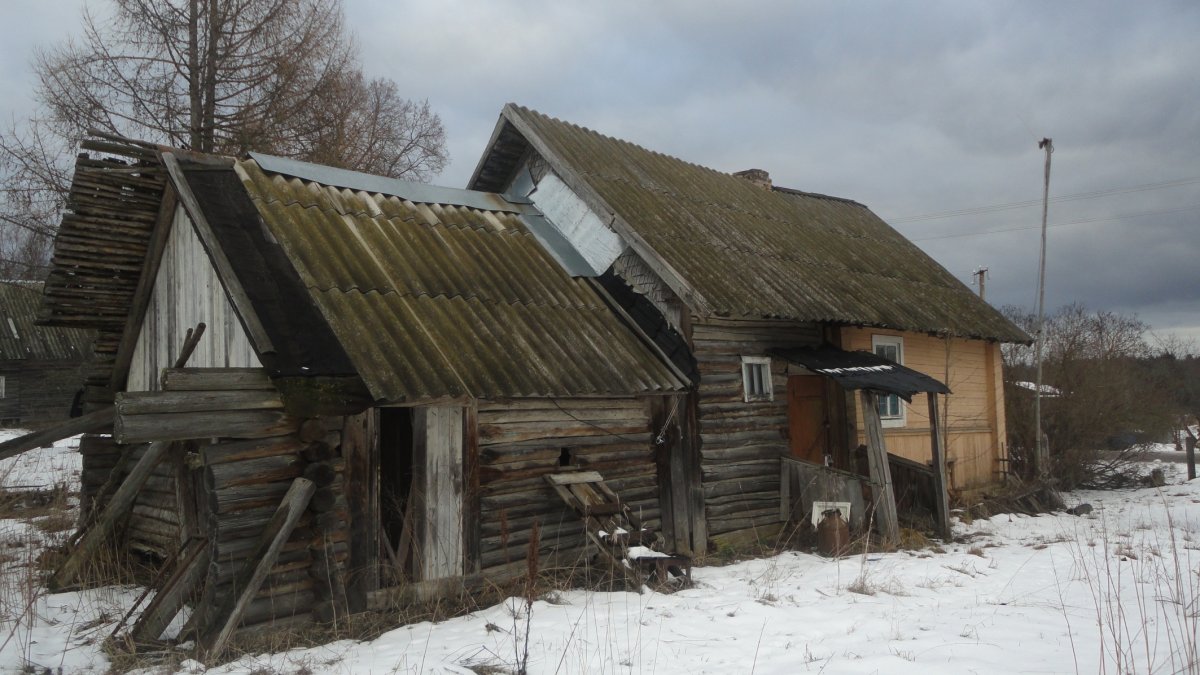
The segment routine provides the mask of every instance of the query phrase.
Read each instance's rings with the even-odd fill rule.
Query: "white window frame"
[[[771,373],[771,358],[762,356],[741,356],[741,363],[743,386],[744,402],[773,401],[773,383]],[[751,388],[752,377],[750,372],[760,366],[765,368],[765,377],[761,380],[765,391],[752,393]]]
[[[887,416],[880,414],[881,423],[884,428],[902,428],[906,426],[907,420],[907,405],[900,397],[894,394],[880,394],[880,402],[894,397],[900,414]],[[894,346],[898,357],[896,361],[897,365],[904,365],[904,341],[902,336],[884,335],[872,335],[872,352],[878,355],[878,346]]]

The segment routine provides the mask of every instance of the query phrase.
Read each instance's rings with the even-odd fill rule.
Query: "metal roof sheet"
[[[945,394],[951,393],[947,385],[930,376],[885,359],[873,353],[864,351],[847,351],[834,347],[771,349],[768,353],[803,366],[812,371],[832,378],[845,390],[871,389],[896,394],[909,402],[915,393],[927,392]]]
[[[273,238],[285,252],[375,399],[392,402],[467,396],[482,398],[628,394],[679,390],[687,384],[609,308],[587,279],[571,278],[540,245],[521,219],[528,206],[511,204],[498,195],[486,195],[490,209],[477,208],[481,198],[449,194],[469,191],[444,189],[433,203],[416,200],[434,193],[397,195],[331,185],[266,171],[255,160],[243,160],[235,166],[248,193]]]
[[[687,162],[510,104],[503,109],[502,122],[535,139],[551,154],[544,158],[570,183],[572,175],[587,185],[572,185],[592,191],[697,291],[714,315],[738,318],[772,318],[868,325],[968,337],[1024,342],[1030,338],[912,243],[860,203],[785,189],[767,190],[744,179]],[[498,148],[497,143],[514,144],[514,134],[497,132],[491,153],[482,160],[472,187],[501,189],[488,183],[505,174],[497,165],[511,163],[518,154],[512,147]]]
[[[54,327],[35,325],[42,300],[43,286],[42,282],[11,281],[0,283],[0,360],[56,360],[82,362],[89,354],[94,335],[92,331],[75,328]]]

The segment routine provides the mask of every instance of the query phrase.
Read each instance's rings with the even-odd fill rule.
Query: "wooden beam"
[[[171,443],[160,441],[152,443],[132,469],[94,523],[83,536],[50,580],[49,587],[57,591],[67,588],[75,582],[86,564],[106,542],[110,541],[118,521],[123,521],[151,472],[166,453]]]
[[[175,368],[163,370],[163,389],[173,391],[219,391],[270,390],[275,388],[266,372],[263,368]]]
[[[132,361],[133,354],[143,321],[153,293],[153,289],[164,251],[170,234],[177,204],[176,193],[168,180],[160,204],[159,210],[147,249],[138,281],[121,335],[110,379],[110,388],[114,391],[120,391],[125,388]]]
[[[238,594],[228,596],[215,616],[215,622],[206,628],[200,642],[202,651],[210,657],[219,655],[239,623],[242,615],[258,591],[274,564],[284,544],[290,536],[315,491],[315,484],[303,478],[296,478],[264,530],[254,551],[248,556],[233,585]]]
[[[115,406],[118,415],[122,417],[133,415],[209,412],[228,410],[279,410],[283,408],[283,402],[278,393],[270,390],[249,390],[247,391],[181,391],[125,392],[117,394]]]
[[[684,303],[698,315],[705,316],[712,312],[706,299],[631,226],[575,171],[572,164],[566,161],[548,145],[518,111],[506,106],[502,114],[530,144],[537,154],[547,161],[561,180],[604,222],[628,244],[640,258],[646,262]]]
[[[897,510],[881,419],[878,412],[878,393],[863,388],[860,392],[860,399],[863,410],[864,425],[868,442],[869,469],[874,507],[874,518],[879,532],[887,545],[896,545],[899,541],[899,532]]]
[[[28,434],[0,443],[0,460],[4,460],[30,450],[47,446],[65,438],[83,433],[103,432],[112,425],[116,412],[111,405],[88,414],[68,420],[55,426]]]
[[[223,289],[236,312],[259,357],[266,353],[273,353],[275,349],[232,265],[219,245],[214,231],[204,214],[198,201],[191,189],[175,156],[168,152],[162,154],[163,162],[171,178],[179,197],[208,256],[222,283]]]
[[[211,550],[207,539],[194,539],[189,544],[171,576],[155,595],[151,602],[144,610],[130,632],[131,636],[136,640],[158,640],[171,621],[203,578],[208,569]]]
[[[927,392],[931,443],[931,448],[933,464],[932,469],[935,503],[935,518],[939,533],[943,540],[949,542],[952,536],[948,503],[945,449],[938,416],[937,399],[936,393]]]
[[[301,421],[288,415],[283,410],[230,410],[127,415],[118,416],[114,425],[114,437],[121,443],[133,443],[162,440],[187,440],[219,437],[236,438],[262,438],[286,435],[296,431]]]

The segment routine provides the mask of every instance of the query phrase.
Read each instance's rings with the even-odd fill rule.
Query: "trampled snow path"
[[[1089,501],[1095,509],[1089,516],[1000,516],[956,525],[955,531],[970,541],[948,546],[945,553],[909,552],[850,557],[836,561],[790,552],[766,559],[694,570],[697,587],[670,595],[571,591],[533,604],[528,640],[530,673],[956,673],[1184,672],[1195,656],[1200,563],[1200,481],[1185,485],[1179,465],[1166,464],[1167,488],[1067,494],[1068,503]],[[370,642],[336,642],[318,647],[250,657],[206,671],[212,673],[471,673],[470,666],[489,664],[510,670],[515,660],[513,611],[521,602],[513,601],[439,624],[423,623],[398,628]],[[24,646],[12,642],[0,652],[0,665],[11,671],[28,660],[53,667],[63,662],[67,673],[90,662],[98,672],[107,667],[97,645],[71,632],[103,612],[117,617],[133,593],[111,589],[105,594],[62,594],[39,601],[37,621]],[[207,672],[193,661],[178,672]],[[12,630],[10,621],[0,626],[3,635]],[[524,636],[523,618],[514,630]]]

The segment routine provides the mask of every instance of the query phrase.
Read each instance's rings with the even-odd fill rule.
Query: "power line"
[[[1046,226],[1050,228],[1089,223],[1113,221],[1145,216],[1177,213],[1200,209],[1200,203],[1185,207],[1170,209],[1130,213],[1117,216],[1087,218],[1071,221],[1053,223]],[[914,242],[951,238],[966,237],[1038,229],[1040,225],[1030,225],[973,232],[963,232],[938,235],[909,239]]]
[[[943,211],[888,219],[891,224],[905,223],[1018,209],[1041,205],[1042,199],[1024,201]],[[1070,194],[1050,197],[1049,201],[1054,203],[1074,201],[1114,195],[1169,188],[1200,183],[1200,177],[1182,179]]]

